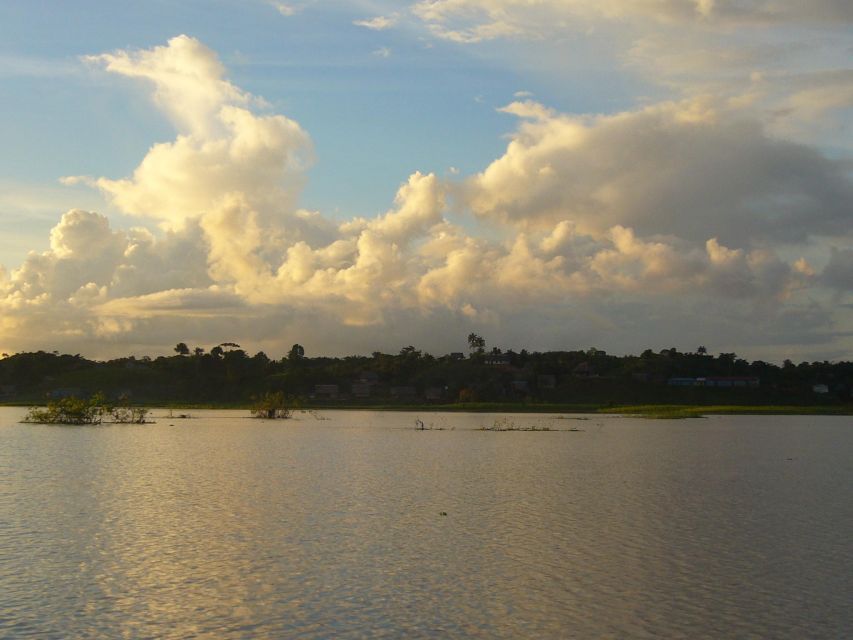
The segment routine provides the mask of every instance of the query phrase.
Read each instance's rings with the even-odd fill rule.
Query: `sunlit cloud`
[[[655,336],[663,323],[687,340],[695,337],[694,325],[729,345],[753,338],[757,319],[778,344],[817,338],[801,324],[806,317],[827,341],[833,340],[834,296],[849,292],[851,176],[847,165],[809,145],[776,137],[764,119],[723,97],[689,96],[607,114],[571,115],[517,92],[518,100],[500,109],[511,131],[504,150],[481,170],[467,175],[451,166],[445,177],[414,170],[402,183],[386,212],[373,218],[329,216],[299,206],[313,154],[311,136],[300,124],[231,82],[217,54],[193,37],[178,36],[162,46],[90,56],[86,61],[106,77],[134,78],[150,92],[153,103],[175,127],[174,140],[154,143],[127,177],[65,177],[64,186],[96,188],[117,211],[147,224],[122,230],[97,211],[70,207],[50,232],[48,248],[0,271],[0,339],[4,345],[82,345],[100,352],[122,351],[130,345],[166,345],[182,340],[219,342],[226,338],[285,350],[289,343],[311,337],[330,351],[387,349],[391,340],[429,340],[425,347],[452,350],[452,333],[482,327],[507,340],[521,340],[532,325],[543,348],[567,340],[607,339],[628,348]],[[716,4],[699,8],[712,16]],[[431,3],[437,12],[451,5]]]
[[[300,11],[300,7],[293,4],[275,0],[271,0],[267,3],[277,10],[282,16],[289,17],[295,15]]]
[[[354,25],[377,31],[381,31],[389,29],[395,26],[399,20],[399,14],[393,14],[386,16],[378,16],[369,19],[357,20],[353,22]]]
[[[773,241],[802,242],[813,236],[850,235],[849,203],[853,201],[853,186],[845,163],[824,157],[812,148],[767,136],[761,123],[709,98],[659,104],[609,116],[580,117],[560,114],[536,102],[515,102],[501,110],[522,120],[505,154],[468,182],[464,199],[477,215],[526,227],[548,226],[568,216],[585,232],[600,233],[616,224],[628,225],[644,234],[674,234],[697,242],[714,236],[738,243]]]

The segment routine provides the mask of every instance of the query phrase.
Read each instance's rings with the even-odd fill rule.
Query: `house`
[[[357,382],[363,384],[374,385],[378,384],[379,380],[379,376],[376,372],[370,371],[363,371],[358,375]]]
[[[506,366],[510,365],[510,357],[505,354],[489,354],[484,357],[484,364],[491,366]]]
[[[541,374],[537,376],[537,385],[538,389],[543,390],[552,390],[556,388],[556,376],[551,374]]]
[[[829,389],[828,385],[824,384],[815,384],[812,388],[813,392],[819,394],[825,394],[829,393]]]
[[[511,383],[511,387],[513,391],[519,394],[524,394],[528,393],[529,389],[529,384],[527,380],[513,380]]]
[[[579,377],[598,377],[594,369],[589,362],[585,361],[580,363],[574,368],[572,372],[574,376]]]
[[[672,377],[667,380],[667,385],[670,386],[683,387],[687,387],[700,386],[697,378],[685,377]]]
[[[416,396],[416,389],[412,386],[392,386],[390,389],[390,393],[392,398],[400,400],[413,400]]]
[[[337,399],[339,395],[339,385],[335,384],[315,384],[314,396],[318,398]]]
[[[682,377],[672,377],[667,380],[668,386],[689,387],[694,387],[698,386],[703,387],[730,388],[756,388],[760,386],[760,379],[756,377],[708,377],[704,378]]]
[[[371,389],[372,385],[370,383],[362,382],[356,382],[351,385],[351,395],[356,398],[369,398],[371,394]]]
[[[705,386],[724,388],[735,388],[733,387],[743,388],[747,387],[752,388],[756,388],[760,386],[760,379],[756,377],[739,377],[729,376],[727,377],[709,377],[705,379]]]
[[[449,356],[450,360],[455,361],[459,361],[464,360],[465,357],[463,352],[453,352],[449,354]]]
[[[424,392],[424,397],[427,401],[434,402],[442,400],[444,396],[444,389],[441,387],[427,387]]]

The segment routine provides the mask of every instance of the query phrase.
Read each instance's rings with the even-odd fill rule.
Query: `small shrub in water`
[[[276,392],[268,392],[264,396],[255,399],[255,403],[251,410],[252,416],[256,418],[269,419],[286,419],[291,417],[291,410],[285,397],[283,392],[280,391]]]

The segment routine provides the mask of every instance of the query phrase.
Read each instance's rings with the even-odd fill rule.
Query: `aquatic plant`
[[[104,422],[142,424],[147,422],[148,409],[130,406],[126,397],[121,397],[117,403],[108,403],[103,395],[99,393],[87,399],[71,396],[48,402],[47,407],[31,407],[23,420],[26,423],[78,425],[95,425]]]
[[[551,427],[545,426],[540,427],[536,425],[526,426],[520,426],[505,416],[504,418],[496,419],[491,426],[484,426],[480,428],[480,430],[487,431],[551,431]]]
[[[286,419],[291,417],[292,413],[288,400],[281,390],[276,392],[269,392],[258,398],[254,398],[254,404],[250,409],[252,417],[264,419]]]
[[[146,423],[149,410],[145,408],[130,406],[126,404],[120,404],[120,405],[108,407],[108,412],[114,423],[141,424]]]

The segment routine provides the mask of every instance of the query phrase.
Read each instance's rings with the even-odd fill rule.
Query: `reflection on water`
[[[0,408],[0,637],[220,637],[483,637],[487,638],[706,637],[840,638],[853,629],[853,545],[849,542],[853,524],[853,435],[848,418],[730,417],[668,422],[596,417],[582,423],[545,416],[513,416],[519,426],[581,427],[581,432],[482,432],[497,416],[452,414],[421,417],[446,431],[415,431],[412,413],[324,412],[322,422],[305,413],[288,422],[252,421],[239,412],[202,412],[193,421],[159,420],[157,424],[67,428],[16,424],[23,411]]]

